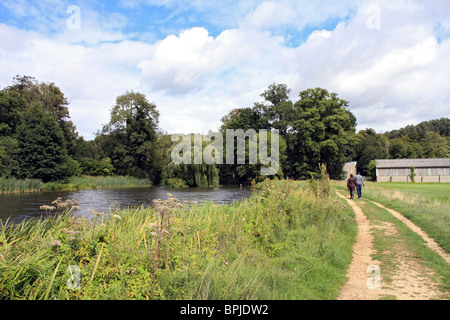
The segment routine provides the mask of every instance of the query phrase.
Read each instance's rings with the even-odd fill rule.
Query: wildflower
[[[61,246],[61,242],[58,240],[52,240],[50,243],[51,246],[54,247],[59,247]]]
[[[60,197],[57,198],[57,199],[52,202],[52,204],[55,204],[56,205],[62,202],[62,198]]]
[[[92,209],[88,209],[88,211],[96,215],[97,216],[103,216],[104,214],[105,213],[98,212]]]
[[[121,219],[123,218],[118,215],[113,215],[113,217],[119,220],[123,220]]]
[[[44,206],[40,206],[40,210],[49,211],[53,211],[57,208],[53,206],[42,205]]]

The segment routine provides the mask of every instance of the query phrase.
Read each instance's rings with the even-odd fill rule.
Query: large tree
[[[371,161],[378,159],[386,159],[388,156],[388,139],[383,135],[378,134],[372,129],[366,129],[358,132],[357,137],[358,142],[356,145],[356,155],[355,159],[357,162],[357,169],[362,175],[366,176],[370,176],[373,174],[372,169],[373,169],[370,165]]]
[[[67,154],[63,132],[55,119],[49,113],[45,112],[42,106],[38,103],[31,106],[31,107],[24,116],[23,123],[19,126],[17,139],[18,143],[17,161],[19,162],[19,170],[18,174],[20,178],[31,178],[40,179],[46,182],[63,180],[70,174],[69,169],[71,162]]]
[[[120,175],[128,175],[143,178],[149,178],[157,182],[160,178],[162,156],[158,147],[158,132],[159,114],[154,103],[150,103],[143,94],[136,92],[127,92],[118,97],[111,111],[111,119],[109,124],[105,125],[101,134],[96,140],[100,145],[107,157],[111,158],[116,173]]]
[[[320,88],[304,90],[299,95],[299,99],[294,105],[294,110],[289,122],[292,126],[292,139],[287,140],[295,152],[293,161],[295,167],[294,178],[309,178],[313,175],[319,172],[319,164],[326,164],[331,178],[340,178],[342,173],[342,169],[345,162],[351,159],[353,153],[355,141],[355,136],[356,118],[348,109],[349,102],[339,98],[336,93],[329,93],[327,90]]]
[[[306,179],[319,173],[319,164],[326,164],[330,174],[333,178],[339,178],[342,171],[343,164],[354,156],[356,118],[348,109],[348,102],[339,98],[337,94],[331,93],[324,89],[319,88],[302,91],[297,102],[293,103],[289,98],[291,91],[286,85],[273,83],[261,96],[265,101],[255,103],[254,108],[235,109],[222,119],[223,124],[222,129],[266,129],[271,130],[275,129],[279,130],[281,136],[286,143],[286,156],[281,163],[284,175],[291,178]]]

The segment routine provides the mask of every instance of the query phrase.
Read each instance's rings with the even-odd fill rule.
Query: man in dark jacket
[[[350,198],[353,199],[353,195],[356,187],[356,181],[352,174],[350,174],[350,177],[347,182],[347,188],[349,189],[350,193]]]

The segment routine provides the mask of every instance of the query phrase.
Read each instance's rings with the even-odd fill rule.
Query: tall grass
[[[18,225],[0,224],[0,299],[158,299],[172,300],[177,299],[269,299],[335,299],[346,280],[346,271],[351,260],[356,229],[351,211],[334,196],[317,196],[308,183],[281,181],[268,181],[256,187],[253,197],[232,204],[219,206],[211,202],[200,205],[182,203],[169,194],[167,200],[157,200],[153,208],[113,209],[105,214],[94,212],[98,217],[95,221],[77,218],[68,213],[47,220],[27,221]],[[68,283],[71,279],[69,266],[78,266],[80,285],[72,290]]]
[[[13,178],[0,178],[0,194],[20,193],[37,192],[42,190],[43,184],[40,180],[35,179],[31,179],[21,180]]]
[[[4,178],[0,178],[0,194],[23,193],[45,191],[66,191],[86,189],[115,188],[140,187],[148,187],[152,185],[152,182],[148,179],[138,179],[133,177],[117,176],[111,176],[107,177],[99,176],[94,177],[90,176],[84,176],[80,177],[75,177],[70,179],[67,183],[57,182],[53,182],[43,183],[42,181],[35,179],[31,179],[21,180],[13,178],[6,179]]]

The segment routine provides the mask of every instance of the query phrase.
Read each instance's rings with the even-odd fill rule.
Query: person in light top
[[[358,199],[361,199],[362,195],[362,186],[365,186],[363,177],[361,176],[359,172],[358,172],[356,176],[355,175],[356,188],[358,196]]]

